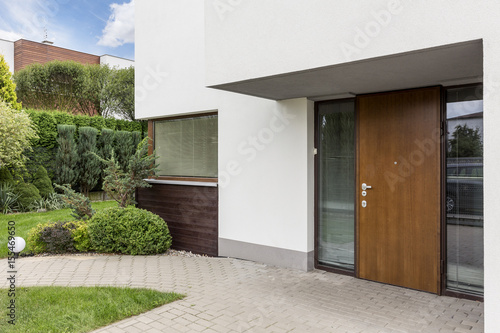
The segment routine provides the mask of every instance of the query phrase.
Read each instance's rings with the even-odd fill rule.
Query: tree
[[[483,157],[483,143],[482,143],[478,128],[472,129],[465,124],[463,125],[457,125],[455,129],[449,142],[450,146],[449,157]]]
[[[23,111],[16,110],[0,99],[0,167],[6,166],[23,168],[26,158],[22,153],[26,150],[31,150],[30,141],[37,138],[36,132],[30,119],[27,113]]]
[[[134,120],[134,68],[120,69],[111,68],[107,65],[83,64],[72,61],[54,61],[43,64],[32,64],[16,72],[14,78],[17,85],[17,93],[20,101],[27,107],[37,109],[52,110],[56,109],[70,113],[76,113],[90,115],[101,115],[107,117],[114,115],[120,115],[128,119]]]
[[[129,120],[135,120],[135,91],[134,79],[135,72],[133,66],[123,69],[114,69],[109,72],[109,80],[104,88],[101,101],[102,101],[102,116],[109,117],[113,115],[118,115]]]
[[[77,150],[79,158],[77,170],[79,175],[78,179],[80,184],[80,188],[81,192],[88,196],[90,191],[97,185],[101,171],[100,168],[100,162],[95,155],[97,151],[96,145],[97,133],[97,129],[90,127],[79,127],[79,137]]]
[[[3,55],[0,54],[0,99],[4,101],[9,105],[16,110],[21,110],[21,104],[17,102],[16,86],[12,80],[12,76],[8,65],[5,60]]]
[[[133,203],[134,203],[133,197],[136,189],[142,187],[151,187],[151,185],[144,180],[154,175],[158,168],[156,161],[157,157],[155,152],[148,156],[148,142],[149,138],[144,138],[139,144],[135,152],[129,160],[127,171],[123,170],[115,158],[113,151],[110,159],[104,159],[96,155],[106,166],[103,188],[106,193],[112,198],[118,202],[119,206],[124,208]]]
[[[72,125],[58,125],[57,127],[59,135],[57,139],[58,147],[56,154],[56,183],[61,184],[67,184],[74,185],[78,178],[77,168],[78,156],[74,137],[75,137],[76,126]]]

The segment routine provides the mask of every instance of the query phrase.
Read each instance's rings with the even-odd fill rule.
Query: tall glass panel
[[[354,270],[354,231],[355,169],[355,124],[354,101],[336,101],[322,102],[318,104],[318,181],[318,258],[319,264],[349,270]]]
[[[477,294],[482,294],[484,288],[483,277],[484,273],[483,254],[483,113],[482,86],[449,89],[447,93],[447,171],[446,202],[447,220],[447,288],[456,291]]]

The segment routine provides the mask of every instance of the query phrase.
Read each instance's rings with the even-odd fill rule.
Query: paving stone
[[[172,291],[185,294],[186,298],[95,331],[115,333],[158,332],[204,332],[211,333],[248,332],[312,332],[385,333],[484,332],[484,303],[434,295],[321,271],[305,272],[234,259],[172,256],[49,256],[19,259],[17,281],[18,286],[50,285],[71,286],[115,285],[119,286],[146,287],[168,292]],[[7,262],[0,262],[0,274],[6,274]],[[7,285],[6,279],[0,279],[0,288]]]

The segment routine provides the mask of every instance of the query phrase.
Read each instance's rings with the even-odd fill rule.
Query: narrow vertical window
[[[482,86],[469,87],[455,88],[447,90],[446,119],[447,117],[446,203],[447,255],[447,288],[455,291],[482,295],[484,287],[483,278],[484,273],[483,252],[483,114]]]
[[[322,102],[318,104],[317,122],[318,134],[318,222],[318,264],[346,270],[354,271],[354,231],[355,169],[355,127],[354,100],[347,101],[334,101]]]

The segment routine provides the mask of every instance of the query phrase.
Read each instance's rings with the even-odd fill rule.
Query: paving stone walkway
[[[483,303],[434,295],[320,271],[304,272],[234,259],[194,257],[154,256],[56,256],[23,258],[16,262],[18,286],[50,285],[65,286],[82,286],[105,285],[155,288],[162,291],[173,291],[188,295],[185,299],[158,308],[138,316],[132,317],[100,329],[94,332],[126,333],[145,332],[204,332],[208,333],[245,332],[320,332],[350,333],[361,332],[483,332]],[[2,259],[0,270],[4,277],[7,273],[7,261]],[[7,287],[7,279],[1,279],[0,287]]]

